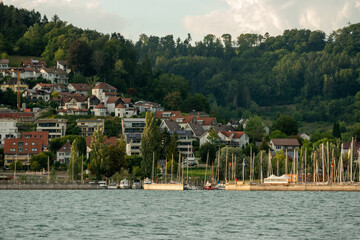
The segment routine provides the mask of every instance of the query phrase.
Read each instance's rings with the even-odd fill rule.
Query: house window
[[[35,144],[33,141],[32,145],[34,146]]]
[[[37,148],[32,148],[32,151],[37,151]]]
[[[281,146],[276,146],[276,149],[281,149]]]
[[[16,142],[14,142],[13,145],[16,145]]]
[[[28,144],[26,141],[25,143],[26,147]]]
[[[9,150],[11,151],[9,152],[15,152],[15,149],[13,148]]]
[[[23,152],[23,148],[18,148],[18,152]]]

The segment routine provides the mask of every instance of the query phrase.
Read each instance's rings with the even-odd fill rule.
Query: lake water
[[[0,191],[0,239],[36,239],[40,238],[49,239],[360,239],[360,193],[356,192],[239,192],[217,191],[185,191],[181,192],[161,191],[126,190],[62,191]]]

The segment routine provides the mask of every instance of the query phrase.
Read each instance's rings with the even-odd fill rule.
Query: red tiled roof
[[[106,108],[103,103],[100,103],[94,108],[99,109],[106,109]]]
[[[121,97],[111,96],[113,97],[109,97],[107,101],[108,105],[110,103],[116,103],[120,98]]]
[[[41,87],[52,87],[52,84],[44,83],[39,83],[35,84]]]
[[[181,115],[181,111],[156,111],[155,114],[155,118],[159,118],[159,119],[163,118],[163,114],[164,112],[167,113],[171,113],[171,117],[172,115],[176,116],[180,116]]]
[[[175,121],[179,123],[187,123],[192,122],[192,121],[194,117],[192,116],[171,116],[169,119],[173,121]],[[180,121],[176,121],[180,119],[181,119]]]
[[[121,103],[117,105],[116,108],[127,108],[122,104]]]
[[[105,95],[112,96],[117,96],[117,93],[115,92],[105,92]]]
[[[233,138],[241,138],[245,132],[243,131],[235,131],[234,134]]]
[[[27,60],[22,62],[23,66],[25,66],[29,65],[35,67],[41,67],[42,65],[46,67],[47,65],[45,61],[33,60]]]
[[[9,59],[0,59],[0,64],[8,64],[9,63]]]
[[[77,112],[88,112],[88,109],[81,109],[75,108],[73,109],[72,110],[72,111]]]
[[[103,82],[99,82],[93,89],[97,89],[110,90],[114,90],[116,91],[117,89],[111,85]]]
[[[30,132],[23,132],[22,134],[22,138],[25,139],[39,139],[41,140],[43,145],[46,146],[48,146],[49,142],[49,132],[47,131],[32,131]]]
[[[37,154],[41,153],[43,149],[42,140],[40,139],[5,139],[4,149],[4,153],[7,154],[20,154],[24,155],[31,154]],[[19,146],[19,142],[23,142],[22,146]],[[19,151],[19,148],[22,148],[22,151]],[[14,149],[14,152],[9,150]],[[32,150],[34,149],[35,151]]]
[[[215,121],[216,123],[216,118],[214,117],[200,117],[195,120],[197,121],[202,121],[202,125],[210,125]]]
[[[105,142],[107,145],[111,145],[116,146],[117,144],[117,138],[115,137],[107,137],[105,141]],[[90,148],[90,147],[92,140],[92,136],[88,136],[87,138],[86,136],[86,146]]]
[[[86,101],[87,97],[88,96],[80,95],[75,95],[71,98],[74,99],[78,102],[82,102]]]
[[[227,137],[230,137],[232,133],[231,131],[221,131],[220,133]]]
[[[67,152],[71,151],[71,145],[69,141],[68,141],[56,152]]]
[[[297,139],[289,139],[283,138],[285,139],[279,139],[275,138],[271,140],[272,143],[277,146],[300,146],[300,145]]]
[[[23,113],[0,113],[0,119],[7,118],[11,119],[28,118],[34,118],[34,113],[29,113],[25,112]]]
[[[89,84],[77,83],[71,83],[68,85],[70,85],[76,89],[78,91],[90,91],[91,89],[90,85]]]
[[[121,98],[121,99],[124,103],[125,104],[130,104],[132,100],[131,98]]]

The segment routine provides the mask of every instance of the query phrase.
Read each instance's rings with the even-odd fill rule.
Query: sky
[[[62,20],[84,29],[90,29],[105,33],[119,32],[126,38],[136,42],[141,34],[152,35],[161,37],[171,34],[184,40],[190,32],[193,41],[201,41],[206,34],[213,34],[219,37],[225,33],[230,33],[234,38],[243,33],[252,33],[263,34],[267,32],[273,36],[282,34],[284,30],[293,28],[302,29],[321,30],[328,34],[335,30],[360,21],[360,0],[0,0],[9,5],[39,11],[42,15],[46,14],[49,20],[56,13]]]

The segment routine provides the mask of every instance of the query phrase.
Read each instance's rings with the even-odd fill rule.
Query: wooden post
[[[295,177],[296,175],[295,176],[296,170],[296,168],[295,170],[296,166],[296,149],[294,149],[294,153],[293,164],[292,163],[293,167],[293,171],[292,172]],[[292,177],[292,181],[296,182],[294,180],[294,177]]]
[[[166,163],[165,170],[166,168],[165,173],[165,185],[167,182],[167,163],[168,165],[167,160],[166,158]]]
[[[244,185],[244,174],[245,174],[244,170],[245,162],[245,158],[243,158],[242,169],[242,180]]]
[[[351,146],[351,150],[350,157],[351,155],[350,162],[350,182],[354,181],[353,180],[352,175],[353,177],[353,168],[352,170],[353,164],[353,151],[354,139],[352,136]]]
[[[234,154],[232,153],[231,168],[231,174],[230,181],[233,180],[234,180],[233,178],[233,174],[234,164],[233,166],[234,162]]]
[[[76,159],[71,159],[72,163],[72,181],[74,184],[74,160]]]
[[[250,184],[252,181],[252,146],[250,146]]]
[[[263,171],[262,167],[263,157],[263,151],[260,151],[260,182],[262,185],[263,181]]]
[[[171,168],[171,184],[173,181],[173,166],[174,160],[173,155],[172,153],[172,157]]]
[[[279,176],[279,158],[280,157],[276,156],[276,162],[277,160],[276,164],[277,162],[277,168],[276,175]]]
[[[205,175],[204,185],[205,187],[207,176],[207,169],[209,157],[209,153],[208,151],[207,156],[206,162]]]
[[[217,175],[217,182],[219,182],[220,168],[220,153],[221,149],[219,148],[218,156],[218,160]]]
[[[226,149],[226,157],[225,172],[225,185],[227,182],[227,171],[228,157],[228,149]]]
[[[49,155],[48,157],[48,162],[47,166],[48,172],[47,179],[47,183],[49,183],[50,177],[49,164]]]
[[[329,184],[330,180],[330,170],[331,168],[330,163],[329,148],[329,142],[327,142],[327,181]]]
[[[152,171],[152,175],[151,178],[153,184],[154,182],[154,170],[155,158],[155,154],[153,151],[153,156]]]
[[[83,156],[82,154],[82,159],[81,170],[82,170],[81,175],[81,179],[82,185],[84,183],[83,172]]]
[[[184,184],[184,170],[183,166],[184,158],[182,158],[180,166],[181,172],[181,184]]]
[[[17,160],[18,158],[16,153],[16,157],[14,165],[14,182],[16,182],[16,168]]]
[[[271,156],[271,152],[269,148],[268,155],[268,167],[267,176],[268,178],[271,174],[272,176],[272,169]]]
[[[322,153],[321,151],[322,159],[322,176],[323,174],[322,178],[324,183],[325,181],[325,165],[324,150],[324,144],[321,144],[321,146],[322,150],[321,148]]]
[[[288,154],[287,149],[286,147],[286,151],[285,155],[286,153],[285,160],[285,173],[287,176],[288,172]]]

